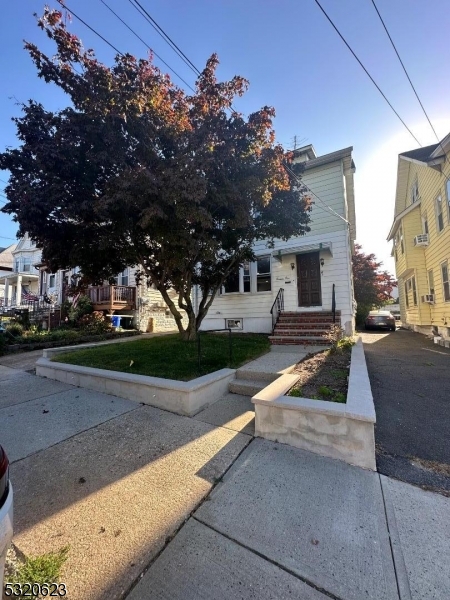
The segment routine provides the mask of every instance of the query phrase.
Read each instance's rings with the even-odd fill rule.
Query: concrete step
[[[324,329],[329,330],[333,322],[313,322],[311,323],[302,321],[278,320],[276,327],[280,326],[284,329],[292,328],[301,329]]]
[[[268,385],[269,382],[260,380],[236,379],[229,382],[229,392],[235,394],[239,394],[244,396],[248,396],[252,397],[259,392]]]
[[[319,336],[294,336],[296,335],[288,336],[273,335],[269,337],[270,343],[274,345],[285,345],[292,344],[309,346],[307,345],[329,346],[329,342],[325,339]]]
[[[242,367],[236,371],[236,379],[242,380],[259,381],[267,385],[271,382],[275,380],[281,375],[277,373],[256,371],[256,370],[247,369],[244,367]]]
[[[285,335],[308,336],[314,336],[323,337],[329,333],[329,329],[311,329],[307,328],[303,329],[293,328],[288,328],[276,326],[275,328],[274,335],[282,336]]]

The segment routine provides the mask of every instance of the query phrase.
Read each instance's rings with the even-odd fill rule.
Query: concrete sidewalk
[[[346,464],[283,445],[255,439],[241,455],[221,482],[150,568],[129,596],[127,600],[195,600],[202,598],[226,600],[232,598],[324,600],[328,598],[343,600],[442,600],[450,597],[450,499]]]
[[[69,557],[62,574],[72,600],[149,600],[228,600],[236,598],[262,600],[292,598],[305,600],[443,600],[450,597],[450,499],[380,475],[298,449],[252,437],[253,408],[247,397],[232,394],[190,419],[134,402],[44,379],[15,368],[0,366],[0,439],[12,460],[11,474],[15,495],[15,544],[28,556],[69,547]],[[267,357],[276,371],[288,367],[291,357]]]

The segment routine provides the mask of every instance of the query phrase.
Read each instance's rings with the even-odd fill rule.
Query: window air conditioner
[[[428,238],[428,234],[421,234],[414,237],[414,245],[417,246],[428,246],[429,242]]]
[[[429,294],[421,296],[421,300],[423,303],[427,303],[434,304],[434,294]]]

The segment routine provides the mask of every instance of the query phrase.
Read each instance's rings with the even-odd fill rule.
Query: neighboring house
[[[0,248],[0,307],[2,304],[4,296],[5,280],[5,276],[9,275],[13,270],[13,257],[12,252],[15,248],[17,244],[13,244],[6,248]]]
[[[450,133],[438,144],[399,154],[394,219],[388,238],[393,241],[393,255],[395,260],[402,324],[410,329],[426,334],[441,334],[445,339],[450,339],[450,168],[448,156],[450,149]]]
[[[310,232],[303,236],[292,238],[287,241],[276,240],[273,249],[265,241],[257,242],[254,247],[256,261],[243,266],[230,277],[213,303],[202,325],[202,330],[231,327],[246,332],[260,332],[269,333],[273,331],[271,310],[282,288],[284,306],[282,312],[295,314],[293,318],[298,324],[303,314],[306,323],[316,320],[318,324],[329,319],[333,303],[333,285],[335,290],[335,305],[340,323],[348,335],[353,333],[355,309],[351,260],[355,235],[354,166],[351,147],[318,157],[312,145],[295,150],[295,162],[304,162],[305,169],[301,179],[312,191],[313,208],[311,214]],[[291,343],[302,343],[306,340],[314,341],[314,335],[302,336],[292,335]],[[282,342],[283,333],[277,331],[272,343]]]
[[[25,304],[29,295],[33,296],[38,294],[39,284],[39,273],[35,265],[40,260],[41,252],[26,234],[15,246],[11,251],[12,259],[12,271],[1,275],[3,286],[0,303],[4,306],[11,306],[20,307]]]
[[[10,310],[29,308],[31,320],[43,320],[47,318],[49,307],[58,308],[67,297],[67,288],[79,272],[78,268],[50,273],[41,258],[42,253],[26,234],[18,243],[0,253],[0,307],[3,312]],[[90,286],[87,292],[93,302],[95,310],[103,311],[107,314],[127,317],[132,324],[142,331],[165,331],[177,329],[175,321],[160,293],[152,287],[148,287],[145,283],[137,284],[135,278],[136,269],[130,267],[116,277],[115,285]]]

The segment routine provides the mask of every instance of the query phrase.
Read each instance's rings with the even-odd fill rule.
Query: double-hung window
[[[413,301],[414,306],[417,306],[418,302],[417,301],[417,292],[415,276],[414,275],[411,279],[412,283]]]
[[[408,281],[404,283],[405,299],[406,307],[407,309],[409,308],[409,304],[408,287]]]
[[[252,263],[248,262],[244,262],[242,266],[235,269],[230,273],[223,285],[223,294],[238,293],[254,293],[271,291],[271,259],[269,255],[263,257],[258,257],[256,261]]]
[[[401,251],[403,255],[404,253],[404,248],[403,231],[402,226],[400,226],[399,231],[399,236]]]
[[[435,202],[436,206],[436,224],[438,232],[440,232],[443,230],[444,226],[443,215],[442,198],[440,195],[436,198]]]
[[[257,292],[271,291],[271,260],[270,256],[265,256],[257,259]]]
[[[446,183],[446,187],[447,205],[447,212],[448,222],[450,225],[450,178]]]
[[[434,295],[435,293],[434,278],[433,271],[432,269],[428,271],[428,278],[429,290],[429,294],[430,294]]]
[[[445,262],[441,264],[441,270],[443,287],[444,301],[449,302],[450,300],[450,289],[449,274],[448,261],[445,261]]]
[[[411,200],[411,204],[413,204],[419,200],[419,192],[418,179],[417,176],[411,188],[411,192],[410,196]]]

